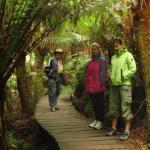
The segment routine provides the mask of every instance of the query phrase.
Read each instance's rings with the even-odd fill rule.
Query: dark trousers
[[[104,92],[102,92],[98,93],[90,94],[92,102],[93,108],[95,114],[95,118],[98,122],[99,121],[103,122],[105,118],[105,113],[104,98]]]

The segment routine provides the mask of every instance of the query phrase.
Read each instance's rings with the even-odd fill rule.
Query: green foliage
[[[5,90],[6,94],[6,104],[8,111],[12,111],[13,107],[13,101],[12,101],[14,96],[16,96],[18,94],[16,82],[16,76],[14,75],[13,74],[7,82],[7,85]]]
[[[8,140],[9,150],[18,150],[19,149],[19,145],[22,143],[19,141],[18,140],[12,131],[8,131],[7,134]]]
[[[107,49],[107,44],[105,44],[105,41],[109,41],[109,42],[114,39],[114,37],[118,36],[122,36],[123,22],[122,23],[123,17],[123,15],[127,15],[129,7],[130,8],[132,4],[133,3],[126,0],[121,0],[123,1],[117,0],[109,0],[105,1],[97,0],[95,1],[87,0],[85,5],[81,5],[84,3],[84,0],[82,4],[82,1],[81,4],[78,8],[79,10],[73,18],[72,17],[63,24],[63,28],[61,28],[61,33],[59,32],[58,31],[55,35],[57,40],[59,44],[63,43],[67,43],[72,44],[76,43],[78,39],[71,33],[76,33],[81,36],[82,40],[90,40],[90,42],[96,41],[100,43],[102,43],[102,47],[106,49]]]
[[[86,55],[82,56],[84,55],[77,54],[75,55],[77,56],[68,57],[66,61],[67,62],[64,66],[64,72],[68,74],[69,76],[69,82],[72,88],[75,88],[76,84],[77,84],[78,80],[83,81],[83,74],[85,65],[89,59],[90,58]],[[81,56],[78,56],[76,55],[80,55]]]
[[[33,69],[35,62],[35,54],[36,53],[33,52],[29,53],[26,57],[26,68],[27,74],[32,74],[30,73],[34,71],[34,69]]]
[[[103,1],[93,8],[91,9],[92,13],[83,15],[83,22],[86,22],[88,26],[87,26],[89,29],[89,36],[90,36],[92,41],[98,41],[98,39],[104,36],[107,40],[109,40],[115,36],[119,34],[122,34],[120,32],[119,26],[121,22],[121,17],[118,13],[113,10],[115,2],[109,1]],[[89,20],[87,19],[90,18]]]
[[[61,90],[61,95],[62,97],[69,96],[73,93],[74,89],[72,89],[70,85],[65,86],[67,85],[63,86],[63,84]]]
[[[13,74],[9,79],[7,83],[7,85],[9,88],[10,86],[12,90],[15,90],[16,88],[16,76]]]
[[[29,51],[39,44],[43,39],[46,36],[52,31],[53,31],[61,25],[66,19],[70,17],[70,15],[73,16],[77,13],[76,10],[78,5],[80,5],[78,0],[70,1],[65,0],[63,1],[58,0],[54,1],[46,0],[35,0],[31,1],[25,0],[16,0],[14,1],[6,0],[6,3],[3,3],[2,7],[0,7],[0,12],[2,12],[1,16],[2,20],[0,24],[3,28],[1,29],[0,27],[1,32],[0,33],[0,50],[1,48],[0,57],[0,68],[1,66],[0,76],[3,77],[4,82],[6,82],[10,76],[11,71],[13,70],[16,64],[16,61],[18,61],[20,57],[24,52],[25,56]],[[41,23],[42,24],[46,26],[45,27],[43,31],[39,32]],[[33,40],[33,36],[38,32],[41,34],[34,39]],[[5,73],[5,76],[2,75]]]

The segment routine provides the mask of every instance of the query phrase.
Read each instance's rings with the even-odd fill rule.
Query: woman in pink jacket
[[[105,118],[105,109],[104,102],[105,104],[104,95],[105,90],[106,92],[107,84],[106,86],[107,80],[107,60],[102,55],[102,50],[99,44],[97,43],[93,43],[91,46],[91,59],[87,64],[85,70],[84,78],[85,82],[85,88],[86,92],[90,95],[95,115],[95,119],[90,125],[89,123],[89,127],[97,129],[101,129],[102,128],[102,124]]]

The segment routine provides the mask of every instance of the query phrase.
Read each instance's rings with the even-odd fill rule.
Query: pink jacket
[[[96,93],[106,91],[106,87],[107,87],[106,83],[108,79],[107,74],[107,61],[104,57],[100,57],[99,59],[92,58],[91,61],[89,61],[86,67],[84,76],[85,84],[85,90],[89,93]]]

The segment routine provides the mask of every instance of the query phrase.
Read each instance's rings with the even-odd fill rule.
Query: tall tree
[[[33,114],[33,111],[30,105],[31,101],[33,101],[33,97],[28,83],[27,72],[26,73],[25,62],[26,58],[25,54],[22,54],[21,58],[20,56],[20,61],[18,61],[18,64],[16,66],[16,71],[17,81],[17,85],[19,93],[20,99],[22,110],[23,113],[26,114]]]
[[[134,23],[136,30],[136,37],[138,45],[138,51],[140,59],[142,75],[143,75],[145,90],[146,94],[147,110],[148,128],[148,143],[150,143],[150,68],[149,70],[150,66],[150,0],[141,0],[143,1],[137,0],[137,5],[135,9],[134,10],[135,15],[134,18]]]

